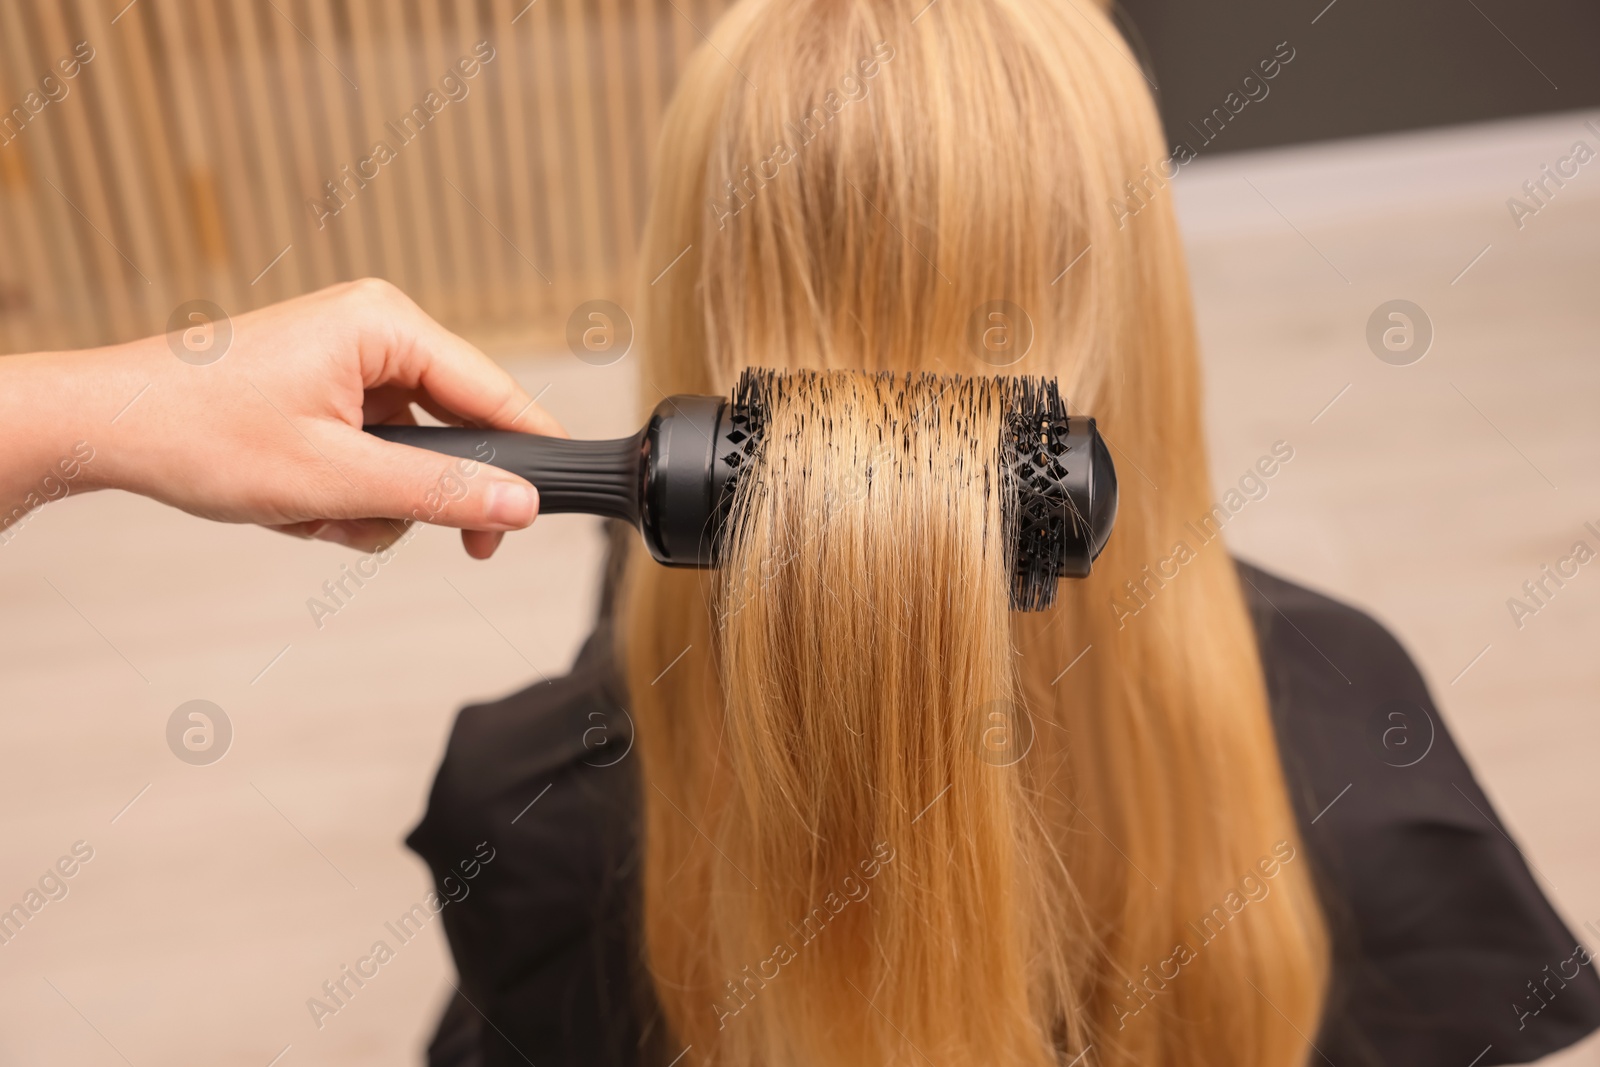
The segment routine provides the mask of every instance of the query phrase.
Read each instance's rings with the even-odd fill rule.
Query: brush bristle
[[[1068,424],[1068,412],[1054,379],[998,376],[986,379],[955,375],[793,371],[752,368],[744,370],[733,392],[720,461],[730,468],[719,516],[724,521],[741,476],[759,457],[768,412],[801,382],[809,395],[826,395],[829,375],[860,373],[896,390],[945,401],[926,405],[925,417],[943,420],[940,432],[970,432],[970,423],[960,415],[975,405],[995,402],[996,394],[1007,410],[999,453],[1003,468],[989,485],[998,484],[1003,495],[1001,511],[1007,538],[1011,607],[1020,611],[1044,611],[1055,604],[1059,579],[1068,572],[1075,510],[1065,486]]]
[[[1052,608],[1068,561],[1071,499],[1065,487],[1068,426],[1068,412],[1054,379],[1017,377],[1007,424],[1007,438],[1002,453],[1008,464],[1007,512],[1013,553],[1011,598],[1013,610],[1036,611]]]

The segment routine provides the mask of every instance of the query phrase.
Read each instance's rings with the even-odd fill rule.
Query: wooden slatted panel
[[[179,303],[202,297],[235,314],[335,281],[370,274],[391,278],[446,324],[470,336],[522,339],[528,345],[559,344],[571,309],[592,298],[628,301],[659,118],[679,69],[728,0],[135,0],[6,0],[0,4],[0,353],[107,343],[160,332]],[[95,56],[70,80],[56,66],[81,42]],[[484,64],[473,49],[485,40],[495,54]],[[469,79],[455,67],[463,58],[480,68]]]
[[[94,235],[73,216],[71,207],[50,183],[49,175],[62,173],[57,140],[40,129],[54,116],[48,109],[82,102],[75,81],[66,84],[66,95],[31,115],[44,75],[52,73],[59,58],[44,52],[44,43],[34,36],[21,5],[0,4],[0,78],[7,94],[0,113],[0,129],[6,130],[0,149],[7,157],[3,172],[15,178],[3,202],[13,221],[12,233],[37,221],[40,234],[32,259],[18,263],[8,250],[7,268],[16,270],[21,287],[20,304],[39,313],[38,329],[50,345],[85,344],[111,329],[108,317],[92,317],[91,307],[103,315],[103,307],[90,299],[94,284],[79,241],[85,234]],[[11,128],[3,124],[14,116],[21,125]],[[28,253],[27,243],[18,252]]]

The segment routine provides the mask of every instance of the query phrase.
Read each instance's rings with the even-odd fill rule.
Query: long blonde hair
[[[624,589],[621,635],[644,784],[644,954],[667,1023],[691,1062],[746,1065],[966,1063],[1288,1067],[1308,1058],[1326,986],[1326,937],[1281,774],[1256,647],[1233,564],[1218,540],[1184,554],[1176,578],[1144,587],[1137,616],[1118,606],[1145,565],[1166,559],[1213,507],[1201,426],[1196,338],[1181,247],[1161,176],[1167,155],[1138,66],[1103,13],[1053,0],[740,0],[690,62],[668,115],[644,248],[641,317],[646,403],[675,392],[727,394],[743,367],[960,374],[1026,373],[1056,377],[1075,408],[1096,415],[1122,470],[1118,528],[1089,580],[1065,583],[1050,612],[1009,614],[994,459],[996,386],[842,375],[800,380],[777,405],[760,460],[744,481],[720,572],[669,571],[634,552]],[[1012,331],[998,349],[984,344],[993,324]]]

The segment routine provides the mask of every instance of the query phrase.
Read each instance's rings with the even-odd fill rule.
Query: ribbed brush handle
[[[497,466],[525,478],[540,491],[540,514],[583,513],[620,519],[637,526],[642,488],[643,441],[641,435],[610,440],[580,441],[505,431],[466,428],[370,425],[363,429],[381,439]]]

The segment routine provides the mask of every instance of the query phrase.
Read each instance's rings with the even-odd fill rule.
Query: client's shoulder
[[[1415,663],[1396,637],[1381,623],[1362,610],[1282,578],[1240,559],[1236,567],[1257,634],[1269,683],[1300,682],[1320,691],[1347,691],[1347,697],[1373,689],[1413,699],[1426,696]],[[1323,710],[1335,710],[1344,702],[1334,699]]]
[[[1334,980],[1319,1048],[1332,1062],[1362,1064],[1376,1048],[1381,1062],[1423,1065],[1466,1063],[1492,1044],[1497,1063],[1526,1063],[1574,1041],[1600,1023],[1600,987],[1591,970],[1564,982],[1565,993],[1552,1005],[1527,996],[1526,981],[1552,961],[1570,961],[1578,943],[1545,899],[1518,847],[1475,779],[1409,654],[1386,628],[1366,613],[1240,562],[1238,572],[1255,624],[1285,778],[1303,841],[1310,853],[1334,943]]]
[[[613,659],[609,628],[603,625],[591,636],[569,674],[545,679],[498,700],[466,706],[457,716],[430,795],[427,813],[408,842],[431,861],[435,851],[449,851],[468,837],[496,830],[503,835],[555,832],[595,844],[614,836],[612,824],[630,810],[633,786],[629,756],[633,742],[633,728]]]
[[[471,1011],[453,1010],[442,1026],[434,1051],[457,1041],[492,1056],[492,1049],[527,1050],[544,1062],[622,1063],[639,1042],[632,1011],[633,912],[637,872],[637,780],[632,753],[633,732],[611,655],[608,627],[602,623],[570,671],[495,701],[466,707],[457,718],[422,821],[407,840],[433,871],[449,943]],[[491,1018],[492,1034],[478,1020]]]
[[[1390,825],[1409,810],[1411,815],[1452,813],[1446,821],[1463,821],[1470,814],[1452,782],[1472,779],[1434,704],[1420,670],[1395,636],[1368,613],[1241,561],[1237,565],[1243,591],[1254,624],[1271,711],[1293,799],[1305,821],[1317,815],[1346,788],[1401,802],[1373,814]]]
[[[494,789],[508,779],[516,781],[541,772],[553,772],[577,762],[605,763],[607,751],[631,744],[632,730],[613,659],[608,626],[600,628],[589,638],[568,674],[543,678],[519,691],[493,701],[465,706],[458,715],[445,757],[445,768],[458,761],[482,766],[484,773],[473,774],[474,784],[481,789]]]

